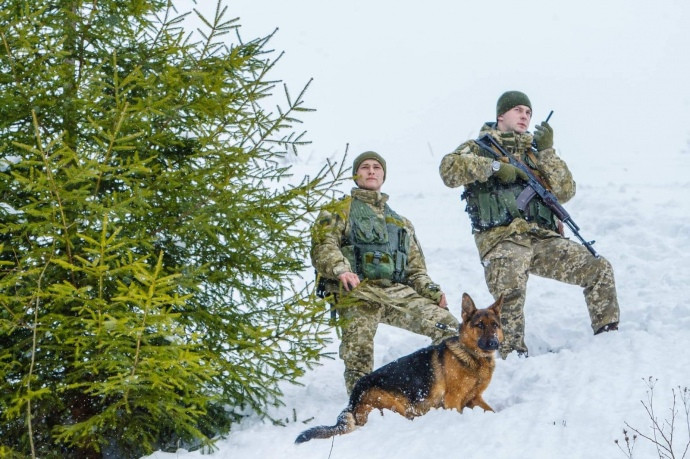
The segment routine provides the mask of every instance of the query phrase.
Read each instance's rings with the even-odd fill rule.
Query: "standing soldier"
[[[339,354],[345,365],[344,377],[348,394],[358,379],[373,370],[374,338],[379,322],[431,337],[434,345],[458,333],[459,323],[448,310],[445,295],[427,274],[424,257],[410,221],[393,211],[387,204],[388,196],[380,191],[386,176],[386,161],[375,152],[368,151],[358,156],[354,161],[352,170],[357,187],[352,189],[351,195],[322,209],[313,228],[311,253],[312,263],[321,279],[326,281],[325,292],[334,295],[336,309],[344,320]]]
[[[583,287],[592,327],[594,334],[618,329],[619,309],[612,266],[606,259],[594,256],[583,246],[564,237],[561,224],[552,212],[537,195],[524,206],[517,205],[518,198],[525,188],[527,175],[518,168],[508,163],[495,160],[491,154],[480,148],[474,140],[469,140],[441,160],[440,173],[445,184],[452,188],[463,185],[465,189],[462,197],[466,202],[487,285],[494,298],[504,295],[502,317],[505,338],[499,351],[504,360],[512,350],[525,357],[529,352],[524,340],[524,306],[528,276],[532,274]],[[487,122],[481,129],[481,134],[489,134],[514,158],[528,166],[537,178],[564,204],[575,195],[575,183],[567,166],[553,148],[553,130],[546,121],[537,126],[534,136],[528,132],[532,111],[531,103],[526,95],[517,91],[509,91],[500,96],[497,103],[496,122]]]

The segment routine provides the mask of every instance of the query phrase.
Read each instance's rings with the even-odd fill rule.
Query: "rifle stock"
[[[508,160],[510,164],[520,169],[527,175],[528,179],[527,188],[518,198],[518,205],[523,212],[529,200],[537,194],[544,203],[556,216],[560,220],[569,227],[571,231],[595,258],[599,258],[599,256],[592,246],[596,241],[586,241],[579,233],[579,226],[575,223],[570,215],[566,210],[558,201],[555,195],[543,186],[528,167],[511,156],[505,150],[490,134],[485,134],[475,141],[484,150],[491,153],[496,159],[500,160],[504,158]]]

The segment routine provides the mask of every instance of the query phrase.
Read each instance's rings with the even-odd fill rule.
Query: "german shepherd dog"
[[[469,295],[464,292],[462,300],[462,322],[458,336],[447,339],[441,343],[424,348],[390,363],[359,379],[352,390],[348,406],[339,414],[336,425],[313,427],[303,432],[296,438],[295,443],[302,443],[315,438],[325,438],[348,433],[367,422],[368,414],[375,409],[387,409],[411,419],[424,414],[433,408],[455,409],[461,412],[466,407],[472,408],[478,406],[487,411],[494,411],[482,398],[482,393],[489,385],[495,366],[494,354],[503,338],[500,319],[500,312],[503,301],[502,296],[489,308],[478,310]]]

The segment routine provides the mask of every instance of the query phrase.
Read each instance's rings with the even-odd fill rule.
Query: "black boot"
[[[594,334],[595,335],[601,334],[601,333],[605,332],[616,331],[618,330],[618,322],[614,322],[609,324],[608,324],[598,329]]]

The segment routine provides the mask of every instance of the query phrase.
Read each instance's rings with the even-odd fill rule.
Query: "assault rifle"
[[[537,194],[543,202],[563,223],[569,227],[572,232],[588,250],[594,257],[599,258],[599,256],[592,246],[596,241],[587,241],[580,235],[578,226],[566,210],[558,201],[555,195],[545,188],[526,165],[509,155],[507,151],[489,134],[486,134],[475,141],[480,147],[493,155],[497,160],[507,162],[523,171],[528,177],[527,186],[517,199],[519,209],[524,211],[530,200]]]

